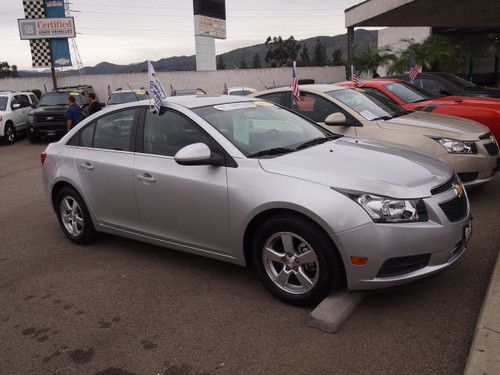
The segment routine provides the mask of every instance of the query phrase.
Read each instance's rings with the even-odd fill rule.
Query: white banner
[[[226,39],[226,20],[200,15],[195,15],[195,35],[199,36],[203,36],[210,37],[218,39]]]
[[[157,76],[153,66],[149,60],[148,62],[148,77],[149,83],[150,93],[153,97],[154,103],[154,107],[157,113],[159,113],[162,105],[162,101],[167,97],[162,85]]]
[[[73,17],[66,18],[51,18],[29,19],[19,19],[18,21],[20,36],[21,40],[59,38],[74,38],[76,35],[75,26]]]

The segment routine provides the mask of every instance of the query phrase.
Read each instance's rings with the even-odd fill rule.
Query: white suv
[[[36,95],[30,92],[0,92],[0,139],[5,142],[10,144],[15,142],[17,134],[28,130],[28,113],[37,105],[38,101]]]

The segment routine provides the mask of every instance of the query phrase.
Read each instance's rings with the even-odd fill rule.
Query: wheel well
[[[51,194],[51,198],[54,209],[57,209],[55,205],[56,203],[55,201],[58,194],[62,188],[67,187],[71,188],[75,190],[76,190],[71,184],[65,181],[59,181],[53,186]]]
[[[321,231],[332,244],[332,248],[336,253],[341,263],[345,273],[345,267],[336,245],[324,228],[308,216],[293,210],[287,209],[270,209],[260,213],[253,218],[248,225],[245,231],[243,241],[245,262],[248,268],[253,264],[252,259],[252,252],[251,245],[254,234],[261,224],[271,217],[283,214],[291,215],[300,217],[313,225]]]

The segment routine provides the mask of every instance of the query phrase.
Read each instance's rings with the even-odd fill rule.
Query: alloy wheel
[[[15,135],[13,127],[9,125],[10,126],[7,126],[5,130],[6,132],[6,137],[9,143],[13,143],[15,139]]]
[[[289,232],[280,232],[272,235],[265,243],[262,253],[262,259],[265,270],[268,276],[276,286],[285,291],[292,294],[305,294],[314,288],[318,281],[320,269],[316,253],[312,247],[302,238],[296,234]]]
[[[73,197],[69,196],[65,196],[61,201],[60,208],[60,213],[63,224],[68,233],[75,237],[79,236],[83,232],[84,226],[84,221],[82,211],[77,201]]]

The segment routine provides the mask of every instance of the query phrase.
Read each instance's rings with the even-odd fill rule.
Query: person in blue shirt
[[[74,96],[70,95],[68,99],[68,107],[66,113],[67,127],[67,131],[69,131],[79,123],[82,119],[81,108],[76,104],[76,100]]]

